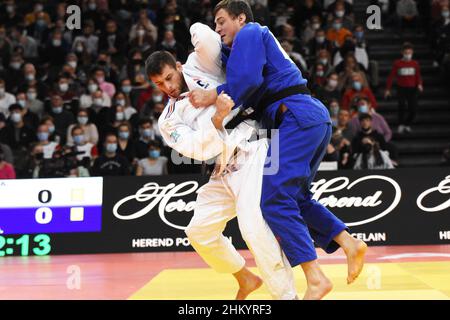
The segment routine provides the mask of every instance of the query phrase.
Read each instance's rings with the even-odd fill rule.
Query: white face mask
[[[52,42],[53,46],[57,47],[61,46],[61,40],[57,39],[54,39]]]
[[[24,100],[17,100],[17,103],[23,107],[24,108],[26,104],[26,101]]]
[[[13,62],[10,64],[11,68],[12,68],[16,70],[19,70],[21,66],[21,63],[19,62]]]
[[[337,87],[338,81],[333,79],[330,79],[328,82],[329,87],[333,89]]]
[[[93,100],[95,105],[102,106],[103,100],[102,98],[96,98]]]
[[[6,88],[2,87],[0,89],[0,96],[3,96],[5,93],[5,89]]]
[[[125,100],[123,99],[118,99],[117,101],[116,99],[116,104],[121,106],[125,106]]]
[[[77,62],[75,61],[69,61],[68,64],[69,65],[73,68],[76,69],[77,65]]]
[[[19,113],[12,113],[11,118],[11,120],[15,123],[19,123],[22,119],[22,115]]]
[[[119,121],[123,121],[125,117],[123,112],[119,112],[117,113],[116,114],[116,120]]]
[[[137,35],[142,37],[143,36],[145,35],[145,31],[141,29],[137,30]]]
[[[344,16],[345,12],[346,11],[339,10],[341,11],[336,11],[335,13],[337,17],[342,18]]]
[[[25,76],[28,81],[32,81],[36,79],[35,78],[34,74],[28,74]]]
[[[409,61],[410,60],[412,59],[412,54],[404,54],[403,57],[404,59]]]
[[[61,92],[67,92],[69,88],[69,85],[66,83],[61,83],[63,84],[59,84],[59,88]]]
[[[96,91],[97,91],[98,87],[96,84],[90,84],[88,87],[89,92],[92,93]]]
[[[37,95],[35,92],[28,92],[27,95],[28,100],[31,100],[32,101],[36,99]]]

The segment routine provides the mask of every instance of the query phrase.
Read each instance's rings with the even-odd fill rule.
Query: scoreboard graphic
[[[93,177],[91,178],[71,178],[26,180],[25,185],[23,180],[0,180],[0,235],[56,233],[83,232],[101,232],[102,224],[103,177]]]

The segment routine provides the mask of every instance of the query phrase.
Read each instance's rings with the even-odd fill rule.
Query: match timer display
[[[8,235],[24,235],[56,233],[91,232],[100,232],[102,220],[103,178],[99,177],[89,178],[65,178],[22,180],[0,180],[0,235],[4,237]],[[12,238],[0,239],[0,245],[9,245],[8,241],[20,246],[23,250],[27,251],[21,242],[45,244],[45,236],[43,237],[23,238],[16,240]]]

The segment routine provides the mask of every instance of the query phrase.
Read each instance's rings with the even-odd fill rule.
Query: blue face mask
[[[122,86],[122,91],[125,93],[130,93],[132,89],[132,87],[130,86]]]
[[[49,133],[47,132],[39,132],[37,135],[39,141],[47,141],[49,136]]]
[[[82,135],[76,135],[74,136],[73,137],[74,143],[77,145],[79,145],[83,143],[84,141],[84,136]]]
[[[110,143],[106,144],[106,151],[109,153],[115,153],[117,149],[117,144],[113,143]]]
[[[358,112],[361,113],[368,113],[369,109],[367,105],[365,104],[358,107]]]
[[[356,38],[361,39],[363,38],[364,34],[364,32],[362,31],[357,31],[359,32],[355,32],[355,34]]]
[[[353,88],[358,91],[360,91],[362,89],[362,85],[361,82],[357,81],[356,81],[354,82],[353,83]]]
[[[149,153],[149,157],[155,159],[160,157],[160,151],[158,150],[150,150]]]
[[[129,137],[129,132],[119,132],[119,138],[125,140],[127,140]]]
[[[55,127],[53,126],[49,126],[48,129],[49,129],[49,133],[51,134],[55,132]]]
[[[52,108],[52,109],[55,114],[59,114],[62,113],[63,109],[63,107],[56,107]]]
[[[148,138],[152,137],[153,133],[153,130],[151,129],[145,129],[142,131],[142,135],[144,138]]]

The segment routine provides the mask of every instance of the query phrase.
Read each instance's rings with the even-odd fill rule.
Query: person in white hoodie
[[[256,127],[247,121],[242,123],[229,133],[222,127],[232,116],[231,108],[235,105],[230,97],[224,94],[219,95],[214,106],[196,109],[190,104],[187,92],[195,88],[212,88],[223,82],[225,76],[222,70],[220,57],[221,45],[220,37],[206,25],[196,23],[191,26],[190,30],[195,51],[191,53],[183,66],[166,51],[155,52],[146,60],[146,73],[159,89],[170,96],[170,100],[158,120],[160,131],[165,142],[176,151],[192,159],[203,161],[216,158],[216,168],[208,183],[199,189],[194,216],[185,231],[193,247],[212,268],[219,272],[233,274],[239,284],[239,289],[235,299],[244,299],[261,285],[261,279],[247,269],[243,258],[228,239],[222,234],[227,222],[237,216],[239,226],[242,236],[253,255],[265,284],[274,299],[297,299],[294,277],[291,267],[272,232],[263,218],[260,208],[261,186],[265,160],[269,144],[266,139],[248,142]]]

